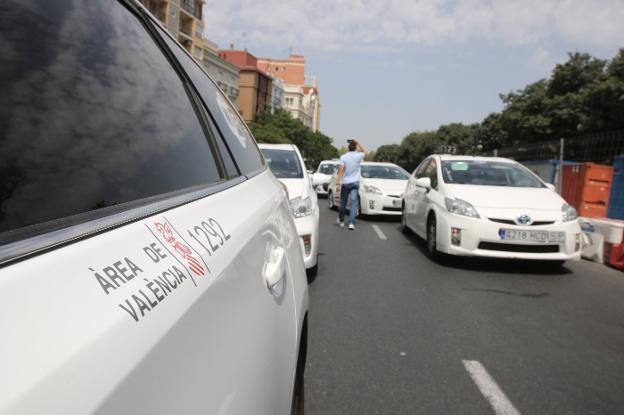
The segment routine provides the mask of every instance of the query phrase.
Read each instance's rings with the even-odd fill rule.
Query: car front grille
[[[495,251],[511,252],[532,253],[557,253],[561,251],[559,245],[548,244],[536,245],[514,244],[505,243],[487,242],[480,242],[478,246],[479,249]]]
[[[503,224],[513,225],[517,225],[517,224],[514,220],[495,218],[488,218],[490,221]],[[521,226],[538,226],[551,225],[555,223],[555,221],[535,221],[528,225],[518,225]]]
[[[397,212],[402,210],[402,208],[400,207],[386,207],[386,206],[381,209],[385,211],[390,211]]]

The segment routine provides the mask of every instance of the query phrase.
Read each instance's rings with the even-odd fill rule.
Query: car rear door
[[[0,196],[0,354],[0,413],[168,413],[272,414],[289,412],[297,352],[299,315],[305,299],[303,263],[284,191],[264,166],[251,137],[237,148],[227,144],[226,129],[198,97],[196,88],[169,54],[155,44],[156,33],[146,30],[140,10],[105,0],[72,3],[13,0],[0,20],[3,38],[19,43],[3,78],[3,104],[0,110],[3,186]]]

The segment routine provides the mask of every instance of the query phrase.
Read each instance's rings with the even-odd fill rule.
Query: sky
[[[207,0],[204,11],[206,37],[225,49],[232,43],[238,49],[247,48],[254,56],[284,59],[291,53],[305,55],[307,75],[316,75],[319,87],[321,106],[321,131],[334,139],[334,145],[341,147],[349,138],[359,138],[370,150],[384,144],[399,143],[409,132],[437,129],[440,125],[453,122],[471,123],[480,121],[490,113],[503,110],[499,94],[522,88],[527,84],[549,76],[555,65],[566,61],[568,52],[586,52],[603,59],[611,59],[624,44],[624,0],[274,0]]]

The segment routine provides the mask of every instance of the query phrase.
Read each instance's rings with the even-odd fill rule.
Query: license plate
[[[561,243],[565,242],[565,232],[538,231],[509,229],[502,228],[498,230],[501,240],[508,240],[532,242],[547,243]]]
[[[401,205],[401,200],[393,200],[393,206],[396,207],[400,207]]]

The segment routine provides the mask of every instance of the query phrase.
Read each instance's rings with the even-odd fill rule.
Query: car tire
[[[305,411],[305,399],[304,374],[306,366],[307,356],[307,315],[304,324],[304,328],[301,337],[301,341],[299,350],[295,376],[295,381],[293,389],[293,394],[291,408],[291,415],[304,415]]]
[[[317,262],[313,267],[306,269],[306,274],[308,283],[309,283],[313,282],[318,272],[318,259],[317,257]]]
[[[355,213],[355,217],[358,218],[364,217],[363,216],[361,208],[361,200],[359,196],[358,197],[357,208]]]
[[[305,403],[304,380],[302,376],[300,381],[295,383],[295,388],[299,389],[294,391],[293,402],[291,414],[294,415],[305,415]]]
[[[405,206],[404,203],[402,207],[401,222],[401,229],[402,233],[406,234],[410,234],[411,233],[411,229],[407,226],[406,219],[406,215]]]
[[[427,252],[429,257],[432,259],[437,259],[439,256],[439,252],[437,249],[437,222],[434,214],[430,214],[427,221],[426,238]]]
[[[328,205],[329,209],[334,210],[336,209],[336,206],[334,200],[333,192],[330,190],[328,193],[327,198],[328,196]]]

